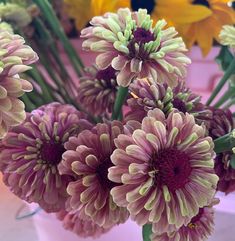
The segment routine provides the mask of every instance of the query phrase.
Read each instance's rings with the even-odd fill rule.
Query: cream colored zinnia
[[[231,25],[224,25],[221,31],[219,36],[220,40],[220,43],[223,45],[228,46],[232,48],[235,48],[235,27]]]
[[[24,121],[25,117],[24,103],[18,99],[21,96],[26,92],[32,91],[32,85],[26,80],[21,78],[19,75],[20,74],[31,68],[27,66],[37,61],[38,57],[36,53],[28,46],[24,44],[24,39],[20,36],[9,32],[4,29],[0,29],[0,138],[4,137],[10,127],[15,126],[20,124]]]

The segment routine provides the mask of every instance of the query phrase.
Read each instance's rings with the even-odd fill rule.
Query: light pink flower
[[[184,114],[181,112],[172,112],[166,117],[162,111],[157,109],[148,112],[148,116],[143,119],[141,128],[134,131],[132,135],[121,134],[115,141],[116,149],[111,156],[111,160],[115,166],[110,168],[108,176],[110,180],[120,185],[111,190],[114,202],[123,207],[127,207],[133,220],[135,220],[139,225],[143,225],[147,223],[155,223],[163,233],[169,231],[169,225],[176,229],[187,223],[189,219],[195,216],[201,207],[208,205],[215,194],[218,177],[214,174],[213,149],[214,145],[210,137],[205,136],[205,129],[195,123],[194,117],[188,113]]]
[[[97,238],[101,236],[103,234],[109,231],[111,229],[106,229],[102,227],[99,226],[90,220],[88,219],[84,220],[80,218],[79,212],[72,212],[60,211],[60,212],[56,214],[57,218],[62,221],[63,227],[67,230],[71,231],[81,237],[85,238],[90,237]]]
[[[219,177],[219,181],[217,186],[217,190],[226,193],[224,194],[228,194],[234,191],[235,191],[235,170],[230,164],[232,159],[235,158],[233,151],[231,150],[232,151],[228,151],[221,153],[217,154],[215,160],[215,171],[216,173]],[[231,111],[228,109],[223,110],[221,109],[212,109],[212,117],[210,121],[209,135],[214,139],[216,139],[225,135],[231,132],[235,128],[234,121]]]
[[[64,105],[57,103],[51,103],[33,111],[31,114],[28,114],[26,120],[19,126],[13,128],[1,142],[0,165],[0,169],[3,173],[3,180],[13,193],[22,199],[31,202],[36,202],[44,209],[49,212],[59,211],[65,207],[65,202],[68,196],[66,190],[68,182],[72,180],[72,177],[68,175],[60,175],[57,167],[61,160],[63,152],[65,151],[64,144],[70,136],[78,134],[82,130],[93,127],[90,123],[83,118],[87,117],[70,105]]]
[[[210,110],[200,103],[201,97],[191,92],[185,85],[183,81],[179,82],[177,86],[173,88],[170,87],[166,84],[160,84],[153,82],[151,82],[147,79],[136,79],[129,87],[130,92],[133,97],[127,100],[128,106],[130,107],[130,111],[126,114],[125,119],[126,121],[131,120],[136,120],[141,121],[146,116],[148,111],[157,108],[161,109],[167,116],[174,108],[181,112],[185,113],[187,112],[193,115],[197,124],[205,123],[207,126],[212,114]]]
[[[81,78],[78,91],[77,99],[80,105],[84,107],[87,110],[94,115],[105,115],[112,113],[113,108],[117,92],[117,88],[118,88],[116,80],[117,71],[112,68],[111,66],[103,70],[99,70],[95,65],[91,67],[86,69],[85,75]]]
[[[102,53],[96,59],[96,63],[100,68],[104,69],[111,65],[115,69],[120,71],[117,77],[117,82],[119,86],[127,87],[135,77],[142,78],[148,77],[159,83],[167,82],[171,86],[176,85],[179,79],[186,76],[186,66],[191,62],[189,58],[184,55],[186,48],[184,43],[181,37],[176,37],[177,33],[174,27],[165,28],[166,24],[165,20],[159,20],[155,26],[147,13],[147,10],[139,9],[138,12],[132,12],[128,8],[124,9],[119,9],[117,13],[108,13],[103,16],[95,17],[90,22],[92,26],[84,29],[81,33],[81,37],[86,39],[83,44],[84,49]]]
[[[111,154],[115,148],[114,140],[119,134],[124,132],[124,128],[121,122],[115,121],[109,123],[98,124],[91,130],[86,130],[80,133],[77,137],[71,137],[65,146],[67,150],[63,155],[63,160],[59,168],[62,174],[72,172],[75,176],[75,180],[68,185],[67,191],[71,197],[68,202],[68,206],[75,211],[79,211],[84,217],[89,216],[91,220],[101,227],[108,228],[113,226],[113,225],[125,222],[129,216],[127,209],[122,207],[118,207],[113,200],[112,196],[110,194],[110,190],[117,185],[108,179],[108,168],[113,165],[110,159]]]
[[[30,92],[32,89],[32,85],[26,80],[18,76],[22,73],[30,69],[29,65],[36,62],[38,58],[37,54],[28,46],[24,45],[25,41],[22,37],[0,29],[0,92],[0,138],[3,138],[6,134],[10,127],[18,125],[23,122],[26,116],[24,108],[25,108],[24,103],[18,99],[21,96],[26,92]]]
[[[219,202],[219,200],[218,199],[214,199],[210,205],[199,209],[199,210],[198,214],[191,219],[188,224],[181,227],[176,231],[159,234],[159,230],[155,230],[155,227],[153,223],[153,232],[154,232],[151,236],[151,240],[154,241],[206,241],[212,233],[214,229],[214,209],[211,207]]]

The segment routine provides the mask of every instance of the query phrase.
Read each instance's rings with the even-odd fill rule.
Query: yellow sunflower
[[[153,18],[165,18],[170,24],[175,25],[176,28],[182,36],[188,47],[191,48],[193,44],[197,43],[200,47],[204,56],[208,54],[211,48],[214,39],[218,41],[219,39],[219,34],[221,30],[223,25],[234,24],[235,22],[235,11],[227,4],[232,1],[224,0],[162,0],[158,0],[154,10],[152,14]]]
[[[85,27],[87,23],[91,20],[92,17],[102,15],[107,12],[116,12],[118,8],[123,7],[129,7],[130,9],[130,0],[114,0],[110,1],[104,0],[64,0],[65,6],[67,12],[71,18],[75,19],[76,26],[78,30],[80,30]]]

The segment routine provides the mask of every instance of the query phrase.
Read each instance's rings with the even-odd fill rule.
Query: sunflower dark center
[[[154,155],[152,159],[152,167],[156,174],[155,175],[155,180],[156,184],[160,184],[160,186],[166,185],[170,191],[174,192],[176,190],[185,186],[185,184],[189,181],[189,177],[191,173],[192,169],[189,162],[189,158],[184,152],[174,149],[167,149],[159,152]]]
[[[41,157],[42,160],[47,163],[51,165],[55,165],[59,164],[62,158],[62,154],[65,152],[65,148],[64,148],[63,144],[51,141],[52,142],[44,143],[42,146],[40,151]]]
[[[108,82],[109,82],[113,79],[116,79],[116,70],[110,66],[109,67],[103,70],[99,70],[96,75],[96,79],[100,80],[104,80]]]
[[[131,6],[134,11],[138,11],[139,8],[147,9],[148,13],[150,14],[152,13],[154,9],[156,4],[156,0],[146,0],[148,1],[140,0],[131,0]]]
[[[188,225],[189,228],[193,229],[197,227],[196,221],[197,223],[201,218],[204,212],[204,208],[200,208],[198,214],[194,217],[193,217]]]
[[[192,4],[197,5],[202,5],[207,7],[210,8],[210,5],[208,1],[206,0],[194,0]]]
[[[96,170],[97,176],[101,185],[106,188],[110,190],[114,187],[118,185],[117,184],[113,182],[108,179],[108,169],[113,166],[112,162],[111,162],[110,158],[106,158],[102,163],[102,164],[98,166]]]
[[[173,99],[172,103],[174,108],[175,108],[184,113],[188,112],[187,111],[187,108],[184,101],[182,101],[179,97],[178,99],[177,97]]]
[[[154,41],[155,37],[154,39],[154,34],[150,32],[150,31],[140,27],[136,29],[133,34],[135,42],[139,43],[140,44],[147,43],[151,41]]]

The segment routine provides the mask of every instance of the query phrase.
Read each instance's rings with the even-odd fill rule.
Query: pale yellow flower
[[[222,29],[219,36],[220,40],[220,43],[223,45],[228,46],[232,48],[235,48],[235,27],[230,25],[224,25]]]

